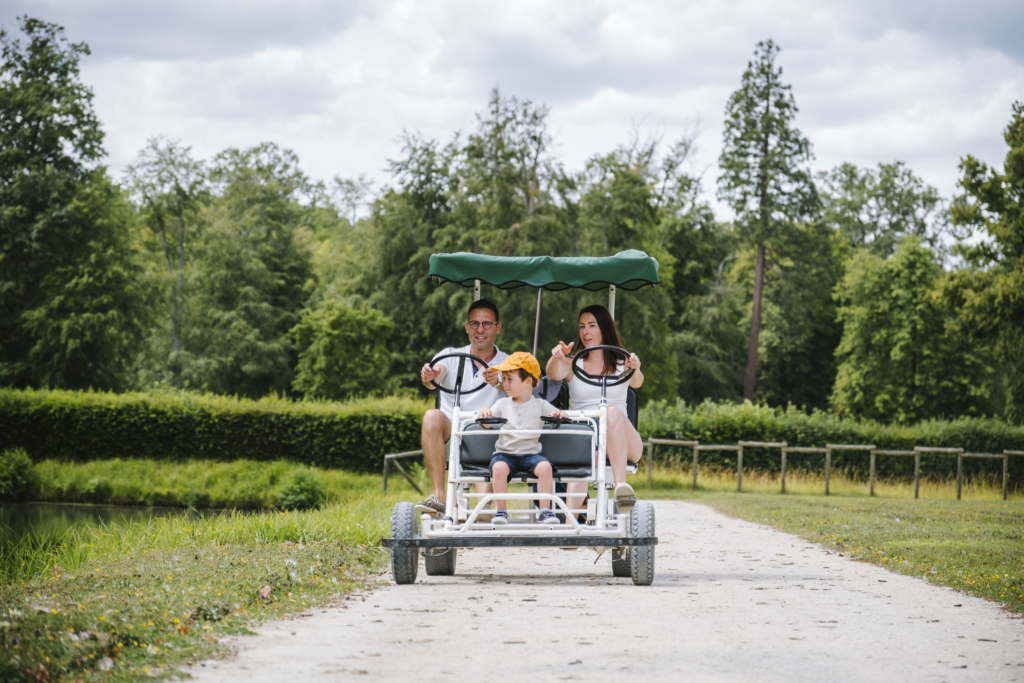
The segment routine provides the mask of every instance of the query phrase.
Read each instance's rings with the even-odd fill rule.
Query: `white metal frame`
[[[588,438],[591,442],[591,473],[589,477],[555,477],[555,481],[586,481],[594,484],[596,498],[592,509],[570,509],[554,491],[531,493],[474,493],[469,490],[471,485],[485,483],[484,476],[463,475],[460,457],[462,439],[491,435],[487,430],[469,431],[465,428],[476,419],[478,414],[473,411],[462,411],[458,405],[452,407],[451,424],[459,426],[452,433],[449,445],[445,518],[438,520],[426,514],[421,515],[420,538],[519,537],[563,537],[571,535],[583,537],[612,538],[629,538],[628,514],[612,514],[609,492],[614,486],[610,467],[606,465],[608,405],[605,397],[597,409],[586,411],[561,411],[576,423],[588,424],[595,430],[591,432],[548,430],[505,430],[515,435],[564,435],[560,438]],[[510,514],[525,515],[526,519],[511,517],[506,525],[476,521],[487,505],[496,500],[550,500],[553,508],[565,513],[566,523],[555,525],[537,523],[534,518],[540,511],[514,510]],[[580,524],[575,517],[580,513],[588,513],[587,524]],[[477,499],[474,506],[469,499]],[[538,481],[531,477],[528,482]]]

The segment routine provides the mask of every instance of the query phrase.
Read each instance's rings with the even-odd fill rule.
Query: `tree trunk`
[[[757,245],[755,276],[755,285],[747,366],[744,399],[753,401],[755,396],[757,357],[758,353],[761,318],[765,257],[765,246],[763,240],[758,240]]]

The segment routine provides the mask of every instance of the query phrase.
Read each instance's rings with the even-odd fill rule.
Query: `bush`
[[[306,510],[320,507],[326,501],[326,494],[319,479],[311,472],[307,470],[298,470],[290,478],[282,487],[275,498],[276,507],[286,510]]]
[[[32,461],[24,449],[14,448],[0,454],[0,501],[17,501],[25,499],[34,491],[37,483],[36,475]]]
[[[949,421],[929,420],[910,425],[883,425],[875,422],[841,418],[819,411],[808,414],[791,406],[786,409],[756,406],[748,402],[738,404],[706,402],[695,406],[661,401],[650,403],[640,411],[639,430],[642,437],[700,441],[704,444],[734,444],[740,441],[785,442],[792,446],[823,447],[827,444],[874,444],[878,449],[911,450],[916,446],[963,448],[965,452],[1000,453],[1004,450],[1024,450],[1024,427],[1015,427],[995,418],[963,418]],[[780,466],[779,449],[752,448],[744,450],[744,468],[776,472]],[[938,478],[956,475],[956,458],[951,454],[925,454],[921,458],[922,474]],[[834,469],[848,469],[852,474],[867,473],[869,457],[866,452],[836,450],[832,455]],[[877,469],[881,476],[913,476],[913,458],[878,456]],[[820,471],[824,465],[824,455],[791,453],[787,457],[787,467]],[[964,471],[968,474],[1002,474],[1002,461],[964,459]],[[708,451],[700,454],[701,463],[735,468],[735,453]],[[1010,457],[1010,481],[1019,484],[1024,478],[1024,457]],[[663,447],[655,452],[658,460],[678,457],[680,450]],[[689,460],[693,452],[687,449],[683,457]]]
[[[253,400],[178,392],[114,394],[110,393],[0,389],[0,449],[25,448],[40,460],[88,461],[117,459],[134,459],[283,460],[359,472],[380,472],[384,453],[418,449],[421,419],[428,405],[420,400],[396,397],[348,402],[293,401],[276,397]]]

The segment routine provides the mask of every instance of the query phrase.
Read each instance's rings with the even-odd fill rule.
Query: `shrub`
[[[293,473],[289,479],[282,487],[275,498],[276,507],[286,510],[306,510],[320,507],[326,501],[326,494],[320,481],[310,470],[300,470]]]
[[[428,405],[418,399],[393,397],[340,403],[323,401],[296,401],[271,396],[257,401],[227,397],[176,392],[114,394],[110,393],[0,389],[0,449],[24,448],[40,459],[79,461],[130,459],[282,460],[359,472],[380,472],[384,454],[418,448],[421,418]]]
[[[36,487],[37,479],[32,461],[24,449],[15,447],[0,454],[0,501],[15,501],[22,500],[29,496]]]

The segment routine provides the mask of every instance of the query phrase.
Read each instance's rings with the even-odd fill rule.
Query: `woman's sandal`
[[[616,510],[618,514],[629,514],[637,501],[632,487],[627,483],[621,483],[616,486],[614,491]]]

